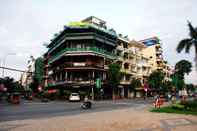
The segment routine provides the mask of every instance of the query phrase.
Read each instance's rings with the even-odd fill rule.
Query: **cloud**
[[[193,70],[189,75],[185,75],[186,84],[187,83],[192,83],[197,85],[197,73],[194,68]]]

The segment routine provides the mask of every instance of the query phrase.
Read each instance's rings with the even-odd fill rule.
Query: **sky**
[[[139,40],[154,36],[158,36],[161,40],[164,53],[164,57],[172,67],[180,60],[184,59],[188,60],[194,64],[194,49],[191,50],[190,54],[183,53],[179,54],[176,53],[176,46],[180,40],[188,37],[188,33],[187,20],[191,21],[194,26],[197,27],[197,18],[196,14],[197,10],[197,0],[27,0],[0,0],[0,65],[5,62],[5,66],[25,70],[27,69],[27,62],[31,54],[36,57],[37,57],[43,54],[47,49],[43,44],[50,41],[53,37],[53,35],[63,29],[63,26],[72,21],[79,21],[89,16],[95,16],[104,20],[107,22],[107,26],[114,29],[119,33],[126,35],[131,39]],[[186,83],[193,83],[197,84],[197,74],[194,70],[186,78]],[[20,73],[5,71],[5,75],[20,79]],[[0,70],[0,77],[2,74],[2,70]],[[7,55],[11,53],[13,55]]]

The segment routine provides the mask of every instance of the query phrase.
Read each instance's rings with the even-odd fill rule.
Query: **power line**
[[[29,73],[34,73],[32,72],[26,71],[18,69],[13,68],[5,67],[0,66],[0,68],[7,70],[19,72],[23,72],[24,74],[24,72]]]

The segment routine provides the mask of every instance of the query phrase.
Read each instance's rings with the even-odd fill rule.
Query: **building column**
[[[60,80],[62,80],[62,72],[60,72]]]
[[[93,69],[92,76],[92,77],[94,81],[95,73]]]
[[[55,75],[55,81],[58,81],[58,77],[56,72]]]
[[[72,72],[70,72],[70,77],[71,81],[73,81],[72,74]]]
[[[65,80],[67,81],[68,80],[67,77],[67,70],[65,73]]]
[[[94,86],[95,80],[94,82],[95,73],[93,69],[92,76],[93,80],[92,91],[92,100],[94,100]]]

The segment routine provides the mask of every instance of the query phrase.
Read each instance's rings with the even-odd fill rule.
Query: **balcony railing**
[[[64,67],[96,67],[103,68],[104,66],[104,64],[98,64],[97,62],[93,62],[89,61],[90,62],[65,62]]]
[[[85,79],[70,79],[58,81],[49,82],[48,85],[48,87],[56,86],[60,85],[69,84],[92,84],[96,83],[92,80],[85,78],[87,79],[83,78]]]
[[[116,55],[103,49],[95,47],[91,47],[89,48],[66,48],[59,52],[55,55],[53,56],[49,59],[49,63],[51,63],[57,59],[64,55],[65,52],[88,52],[89,51],[97,53],[104,55],[109,58],[114,59],[116,58]]]

